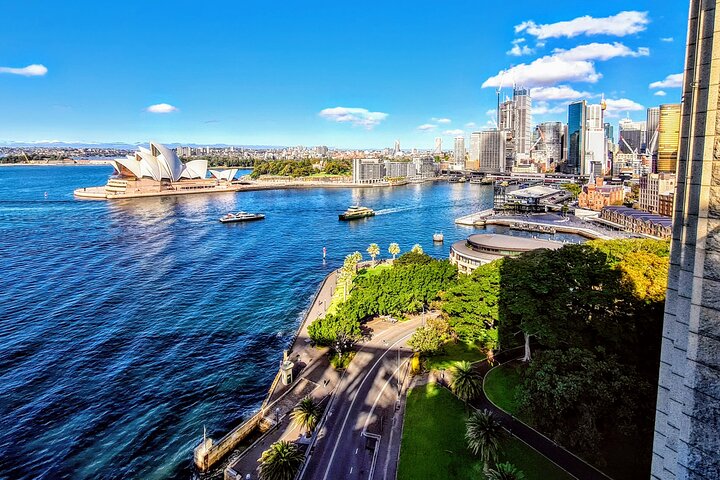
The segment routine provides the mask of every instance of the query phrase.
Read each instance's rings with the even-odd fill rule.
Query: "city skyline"
[[[403,3],[355,11],[329,4],[322,9],[293,7],[270,10],[251,5],[241,12],[226,3],[212,12],[190,12],[188,6],[135,3],[102,12],[80,6],[68,11],[56,6],[27,3],[9,6],[9,41],[0,60],[0,101],[6,114],[0,121],[0,141],[124,142],[133,144],[151,139],[168,143],[251,145],[327,145],[337,148],[382,148],[401,138],[404,148],[431,149],[437,136],[450,146],[454,137],[494,126],[497,85],[504,86],[504,95],[512,96],[512,81],[531,90],[533,125],[548,121],[567,121],[567,104],[580,98],[596,104],[604,93],[608,106],[605,120],[615,124],[627,114],[636,121],[644,120],[648,106],[680,102],[679,75],[683,68],[686,7],[672,2],[639,2],[629,6],[618,2],[601,7],[560,2],[552,10],[534,2],[523,2],[510,14],[498,5],[474,5],[468,2],[410,8]],[[143,28],[143,36],[131,33],[149,18],[161,18],[168,30]],[[71,25],[81,25],[81,32],[66,33]],[[496,18],[477,30],[478,20]],[[393,20],[403,15],[402,31]]]

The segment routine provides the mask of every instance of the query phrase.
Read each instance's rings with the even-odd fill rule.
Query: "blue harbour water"
[[[366,189],[306,189],[194,195],[113,201],[75,201],[74,188],[104,184],[112,169],[106,166],[62,167],[0,167],[0,478],[84,479],[89,478],[189,478],[192,448],[200,441],[205,425],[209,436],[219,438],[261,403],[279,360],[322,278],[353,250],[364,252],[370,242],[379,243],[385,257],[390,242],[398,242],[404,252],[418,242],[433,256],[447,257],[451,243],[475,231],[454,225],[453,218],[492,206],[492,188],[479,185],[442,183]],[[266,213],[267,220],[245,224],[223,225],[216,220],[225,213],[240,210]],[[358,222],[339,222],[336,215],[352,204],[371,206],[379,215]],[[442,230],[446,243],[433,245],[432,234]],[[322,247],[327,247],[327,261],[322,260]]]

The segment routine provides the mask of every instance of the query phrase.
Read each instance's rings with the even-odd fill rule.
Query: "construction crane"
[[[501,104],[500,100],[502,91],[503,81],[506,71],[502,70],[500,74],[500,78],[497,89],[496,88],[497,104],[496,117],[495,124],[496,122],[496,127],[499,131],[501,121],[500,104]]]

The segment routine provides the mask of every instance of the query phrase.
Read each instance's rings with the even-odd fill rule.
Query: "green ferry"
[[[354,220],[374,216],[375,212],[371,209],[367,207],[357,206],[350,206],[344,213],[339,215],[339,220],[343,221]]]

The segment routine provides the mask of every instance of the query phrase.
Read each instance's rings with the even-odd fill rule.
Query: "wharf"
[[[497,215],[491,208],[480,212],[457,218],[454,222],[459,225],[478,227],[483,227],[489,225],[505,226],[515,230],[521,230],[538,233],[567,233],[579,235],[591,239],[601,239],[606,240],[614,238],[624,238],[628,235],[599,228],[595,225],[588,226],[570,217],[563,217],[553,214],[519,215]]]

